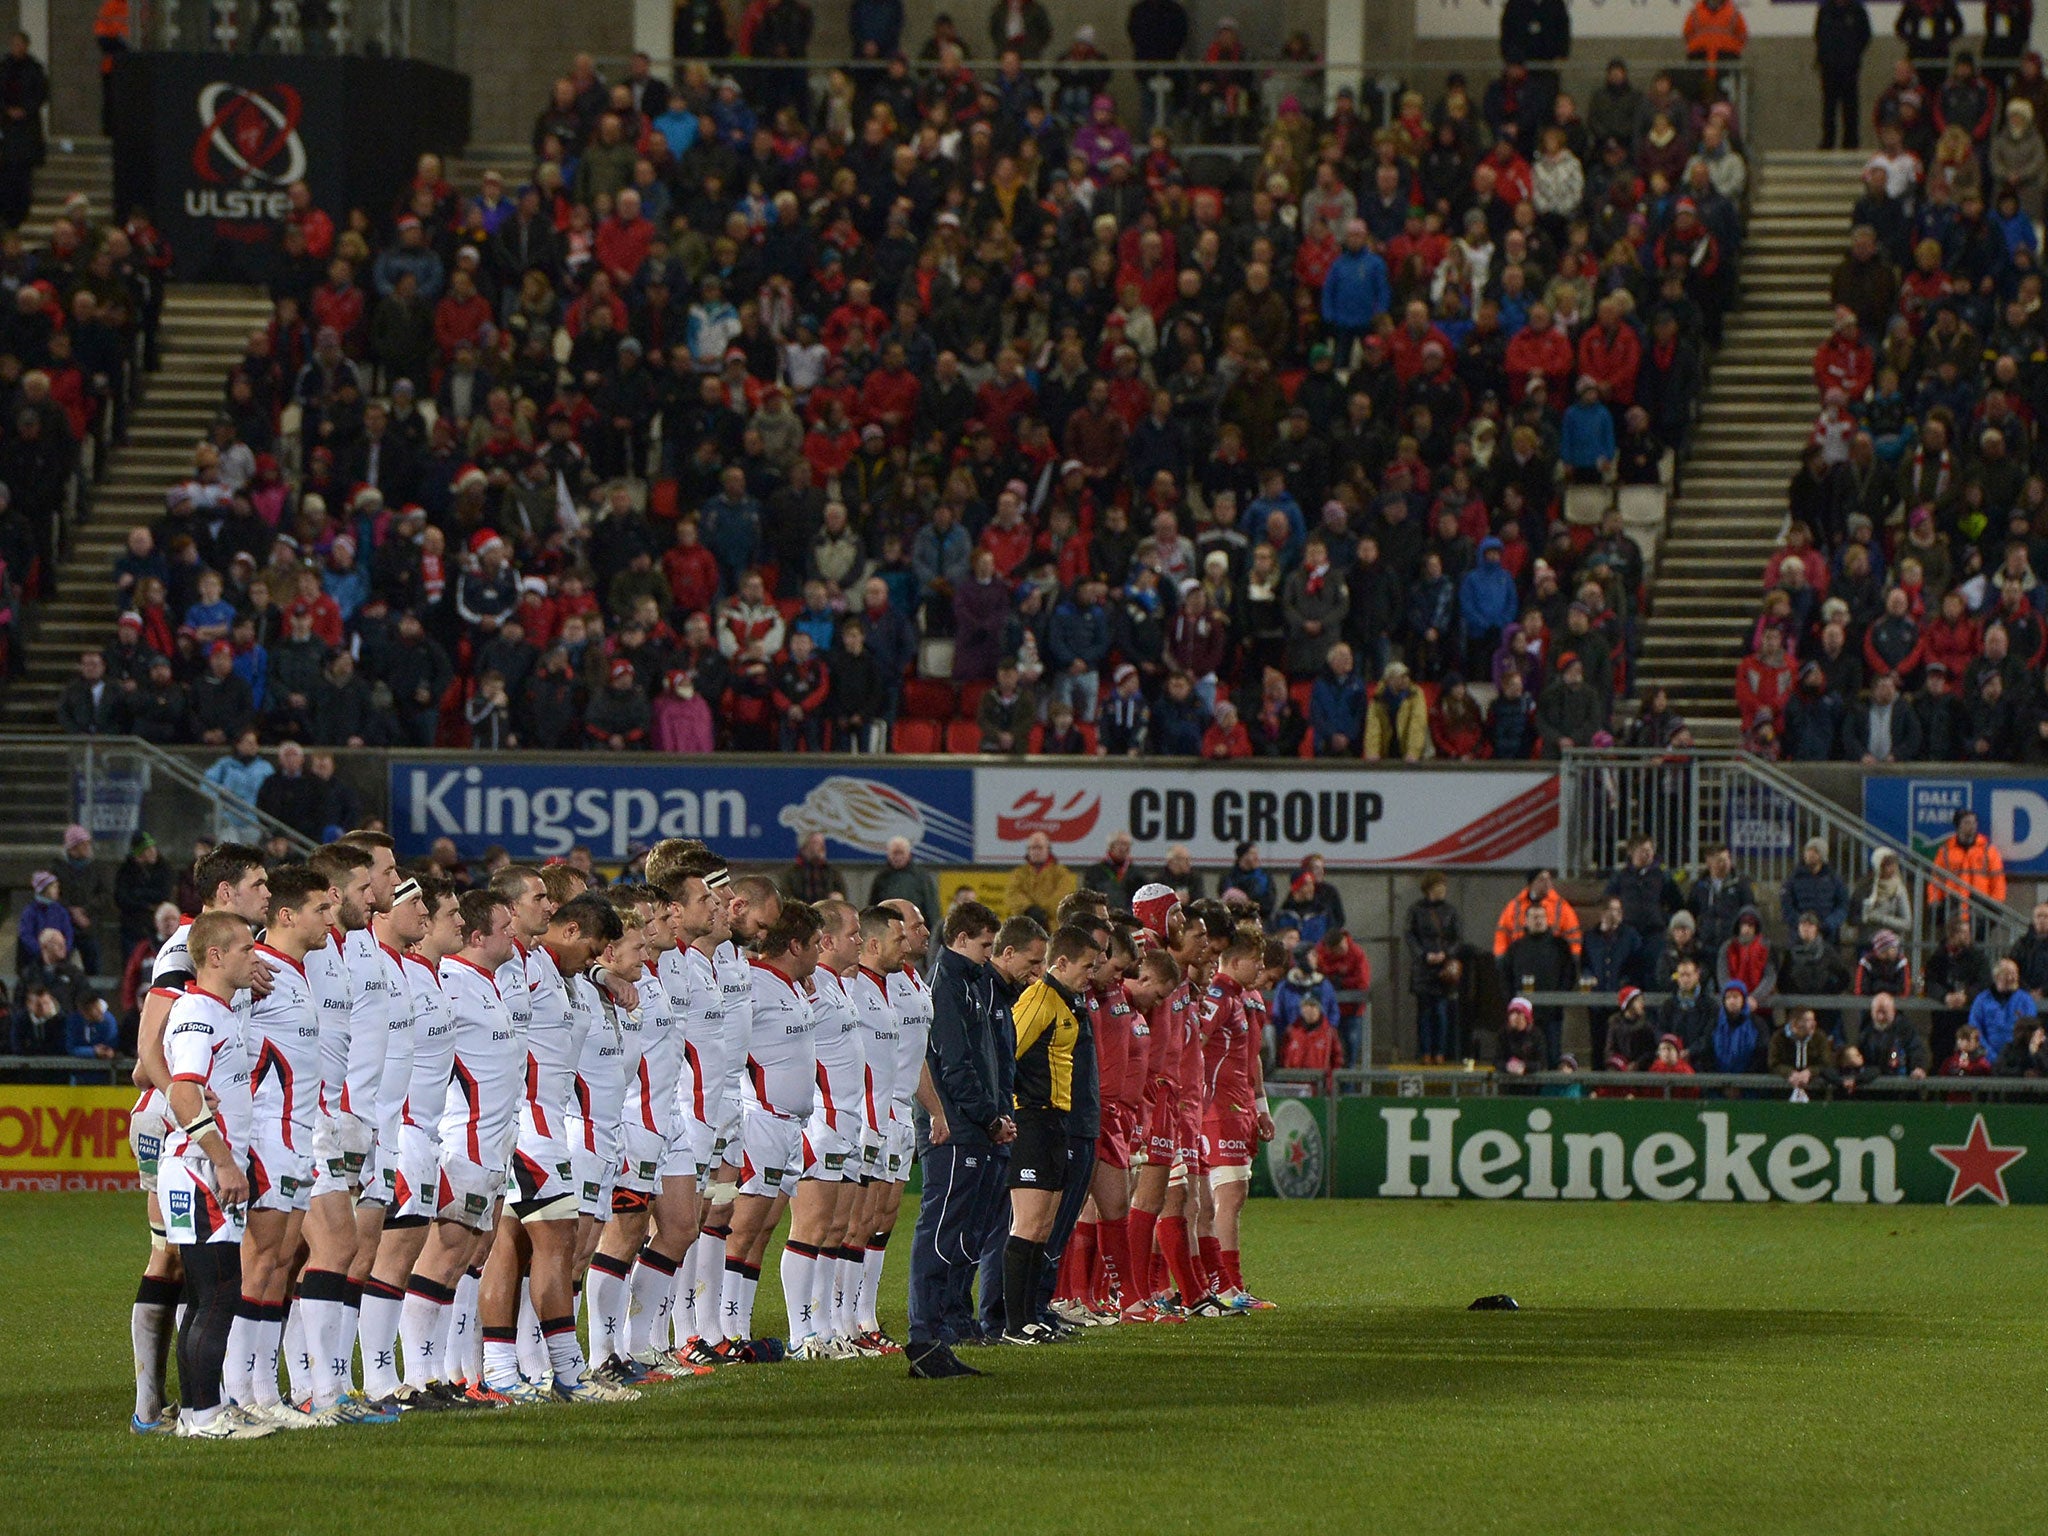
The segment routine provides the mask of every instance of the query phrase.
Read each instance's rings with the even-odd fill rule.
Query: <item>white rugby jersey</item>
[[[744,1101],[783,1117],[804,1118],[812,1108],[816,1059],[814,1048],[815,1015],[810,1001],[785,974],[767,962],[755,960],[753,965],[752,1017],[743,1088]]]
[[[193,1082],[215,1097],[213,1112],[223,1139],[237,1159],[244,1157],[250,1145],[254,1111],[249,1060],[243,1021],[228,1002],[193,982],[172,1006],[166,1026],[165,1051],[173,1082]],[[170,1121],[163,1155],[181,1158],[210,1185],[211,1162],[199,1144],[186,1135],[174,1115]]]
[[[531,1007],[529,987],[529,956],[533,953],[522,946],[515,946],[515,953],[495,974],[494,979],[504,1007],[523,1046],[531,1019]]]
[[[421,956],[409,952],[402,956],[413,1016],[410,1084],[404,1103],[404,1123],[436,1135],[445,1101],[454,1047],[454,1024],[436,967]]]
[[[586,1150],[597,1150],[600,1131],[608,1135],[622,1124],[628,1082],[636,1073],[644,1047],[644,1029],[636,1009],[620,1009],[608,992],[583,975],[571,979],[572,1010],[585,1017],[574,1076],[571,1110],[583,1123],[577,1128]]]
[[[585,999],[580,1006],[574,1004],[571,984],[561,973],[552,952],[541,944],[526,954],[529,1015],[526,1036],[526,1095],[537,1134],[554,1139],[562,1134],[562,1120],[572,1106],[576,1072],[585,1037],[596,1012],[595,999]]]
[[[904,967],[890,974],[887,984],[888,999],[896,1011],[899,1034],[892,1088],[895,1104],[907,1115],[920,1081],[933,1014],[931,993],[923,978],[911,967]]]
[[[395,1148],[405,1117],[405,1103],[411,1087],[414,1050],[414,1007],[404,959],[399,951],[378,940],[377,953],[384,975],[385,1057],[379,1080],[377,1117],[380,1141]]]
[[[244,1036],[249,1060],[254,1121],[268,1135],[278,1135],[286,1148],[310,1148],[310,1131],[318,1093],[320,1064],[320,1014],[303,964],[280,951],[260,943],[256,948],[272,966],[273,978],[270,993],[253,1002]]]
[[[682,1033],[671,1010],[667,988],[656,967],[649,967],[636,985],[639,995],[638,1013],[645,1048],[627,1086],[624,1121],[665,1137],[673,1120],[682,1049]],[[672,950],[658,958],[665,961]]]
[[[453,1026],[449,1092],[443,1103],[439,1132],[444,1153],[451,1152],[485,1168],[501,1168],[514,1136],[521,1094],[525,1050],[499,989],[497,977],[457,953],[442,959],[439,976]]]
[[[865,1054],[861,1019],[841,977],[820,966],[812,975],[816,1099],[828,1127],[856,1131],[861,1123],[865,1081]]]
[[[389,1029],[390,983],[382,949],[368,927],[347,934],[342,952],[347,972],[351,1008],[343,1108],[374,1125],[379,1122],[379,1096]]]
[[[675,1088],[677,1110],[703,1124],[713,1125],[727,1076],[725,995],[710,957],[693,946],[663,956],[662,974],[681,1039],[681,1056]]]
[[[354,1112],[347,1091],[347,1069],[353,1013],[353,1000],[344,948],[346,935],[338,928],[330,928],[326,945],[308,952],[303,967],[318,1015],[319,1043],[318,1105],[323,1112]]]
[[[887,1122],[894,1096],[894,1084],[899,1046],[899,1030],[896,1012],[887,993],[887,979],[864,965],[846,982],[845,989],[861,1023],[864,1067],[862,1109],[865,1124],[878,1130]]]
[[[720,1076],[715,1080],[736,1093],[738,1080],[744,1070],[752,1035],[752,1009],[755,990],[751,956],[731,939],[715,947],[711,962],[721,989],[724,1013]]]

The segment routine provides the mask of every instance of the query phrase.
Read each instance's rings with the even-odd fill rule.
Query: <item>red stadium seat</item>
[[[1043,723],[1034,723],[1030,729],[1027,742],[1027,752],[1036,755],[1042,751],[1045,728]]]
[[[960,685],[959,712],[961,716],[971,719],[978,715],[978,707],[982,698],[992,685],[987,680],[966,682]]]
[[[953,685],[942,680],[914,677],[903,683],[902,709],[905,716],[923,722],[944,722],[956,717]]]
[[[941,737],[938,725],[930,719],[906,717],[895,722],[892,734],[892,751],[904,755],[935,755],[940,751]]]
[[[678,483],[672,478],[656,479],[649,488],[647,511],[649,516],[673,522],[679,515]]]
[[[975,755],[982,751],[980,727],[974,719],[955,719],[947,724],[945,736],[945,751],[950,754]]]
[[[803,610],[802,598],[792,597],[773,598],[774,605],[780,613],[786,626],[792,623]]]
[[[1300,680],[1289,683],[1289,691],[1291,698],[1306,720],[1310,709],[1313,686],[1313,680]]]

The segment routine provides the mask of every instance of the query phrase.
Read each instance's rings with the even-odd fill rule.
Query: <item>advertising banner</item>
[[[352,206],[381,214],[410,176],[421,151],[457,151],[468,139],[470,83],[467,77],[410,59],[150,52],[122,56],[116,64],[114,142],[117,204],[149,206],[171,245],[179,279],[256,282],[267,277],[293,183],[301,181],[339,229]]]
[[[133,1088],[0,1084],[0,1191],[50,1192],[137,1189],[136,1167],[128,1144],[129,1115],[137,1095]]]
[[[2048,1204],[2048,1156],[2029,1157],[2034,1142],[2048,1147],[2048,1105],[1931,1104],[1914,1101],[1805,1104],[1749,1100],[1593,1100],[1531,1097],[1451,1100],[1359,1098],[1338,1099],[1332,1192],[1340,1197],[1616,1200],[1878,1204]],[[1324,1150],[1319,1138],[1305,1137],[1312,1144],[1291,1161],[1310,1162]]]
[[[1292,865],[1307,853],[1321,853],[1331,868],[1522,867],[1555,862],[1559,855],[1559,781],[1554,771],[1405,771],[1394,769],[1248,771],[1240,765],[1209,769],[1050,764],[977,769],[974,802],[974,858],[985,863],[1015,863],[1032,834],[1043,832],[1066,862],[1095,857],[1114,831],[1129,832],[1140,864],[1156,864],[1174,844],[1185,845],[1198,865],[1230,864],[1238,842],[1259,843],[1269,863]]]
[[[1665,40],[1677,47],[1692,0],[1567,0],[1574,38],[1640,38]],[[1418,39],[1498,38],[1503,0],[1416,0],[1415,28]],[[1753,37],[1809,37],[1812,33],[1816,0],[1736,0]],[[1869,5],[1872,27],[1879,36],[1890,36],[1899,8],[1895,2]],[[1961,6],[1970,34],[1981,34],[1981,4],[1972,3]]]
[[[702,838],[734,861],[790,860],[804,836],[822,831],[834,858],[879,862],[894,836],[909,838],[919,860],[962,864],[973,856],[973,769],[956,768],[849,766],[846,759],[807,767],[796,757],[783,766],[719,760],[608,759],[539,763],[467,757],[391,758],[389,770],[392,832],[404,857],[425,853],[437,838],[451,837],[464,857],[476,857],[495,843],[520,862],[562,856],[581,843],[601,862],[624,861],[634,846],[673,836]]]
[[[1960,810],[1974,810],[1982,830],[2002,854],[2009,875],[2048,875],[2048,778],[1868,777],[1863,783],[1864,819],[1922,856],[1932,857],[1942,840],[1952,834],[1954,817]]]

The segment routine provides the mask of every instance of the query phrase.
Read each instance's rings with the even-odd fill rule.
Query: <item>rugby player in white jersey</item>
[[[702,1213],[700,1181],[707,1169],[714,1132],[707,1120],[702,1048],[705,1035],[722,1029],[722,1002],[709,954],[725,937],[724,902],[713,897],[706,876],[724,877],[722,860],[693,841],[671,838],[651,849],[646,866],[651,886],[666,895],[670,946],[654,958],[654,979],[661,988],[670,1026],[645,1057],[640,1101],[664,1126],[658,1185],[650,1203],[652,1230],[634,1259],[629,1278],[627,1341],[629,1357],[639,1364],[697,1373],[711,1367],[683,1358],[695,1336],[694,1276],[683,1272],[691,1264]],[[629,1138],[640,1139],[634,1123],[629,1094]]]
[[[211,1439],[257,1438],[276,1432],[278,1425],[224,1401],[222,1377],[226,1348],[240,1293],[240,1248],[250,1187],[246,1167],[253,1110],[243,1022],[230,1000],[251,984],[255,940],[250,922],[230,912],[204,912],[187,931],[189,963],[194,973],[185,993],[171,1006],[163,1037],[171,1127],[159,1166],[159,1188],[168,1240],[181,1249],[187,1311],[178,1338],[181,1409],[177,1431],[183,1437]]]
[[[363,1287],[373,1265],[395,1172],[396,1145],[384,1148],[383,1066],[390,1035],[390,989],[394,971],[370,926],[346,934],[342,951],[349,978],[351,1010],[346,1086],[349,1109],[369,1125],[371,1134],[355,1203],[356,1241],[347,1270],[347,1291],[338,1353],[344,1377],[350,1374],[358,1334]],[[368,831],[347,833],[337,841],[371,856],[370,919],[389,912],[400,878],[391,839],[386,834]]]
[[[795,1188],[801,1170],[803,1130],[815,1098],[814,1011],[805,987],[818,963],[822,925],[816,909],[802,902],[786,901],[774,925],[762,936],[759,955],[754,959],[749,1038],[742,1077],[741,1179],[726,1250],[726,1285],[722,1314],[724,1333],[745,1360],[762,1358],[752,1338],[752,1308],[766,1245]]]
[[[405,1166],[405,1104],[411,1088],[414,1061],[416,1010],[402,954],[425,936],[431,920],[426,894],[417,877],[402,876],[388,911],[373,918],[372,930],[383,969],[386,1048],[378,1095],[377,1180],[365,1180],[364,1203],[382,1202],[377,1245],[363,1282],[359,1327],[365,1395],[383,1407],[400,1407],[397,1338],[405,1285],[425,1236],[425,1223],[413,1214],[417,1197]]]
[[[373,859],[369,852],[340,842],[317,849],[308,866],[327,878],[336,895],[336,923],[325,946],[307,952],[304,963],[309,988],[319,1012],[320,1083],[313,1134],[314,1178],[309,1209],[302,1228],[302,1266],[284,1334],[294,1402],[319,1413],[338,1404],[343,1422],[393,1422],[395,1416],[351,1391],[353,1336],[348,1309],[348,1272],[357,1247],[355,1197],[374,1137],[374,1085],[367,1100],[359,1098],[360,1064],[354,1084],[350,1077],[356,1014],[354,991],[345,952],[349,936],[367,931],[373,892]]]
[[[282,1403],[278,1388],[278,1366],[291,1263],[296,1254],[313,1181],[312,1138],[320,1069],[319,1010],[306,975],[306,954],[327,945],[339,901],[326,875],[302,864],[283,868],[270,878],[270,904],[265,936],[256,951],[272,968],[270,991],[254,1001],[248,1018],[246,1046],[250,1062],[253,1121],[249,1158],[250,1197],[241,1257],[241,1300],[229,1338],[224,1386],[229,1400],[284,1428],[301,1428],[338,1422],[335,1409],[323,1420]]]
[[[740,1314],[741,1275],[730,1263],[733,1211],[743,1174],[741,1085],[751,1033],[753,982],[750,952],[779,918],[783,902],[773,883],[760,876],[743,876],[717,888],[726,901],[726,939],[713,951],[712,964],[719,984],[723,1014],[716,1062],[705,1062],[707,1077],[718,1086],[714,1112],[715,1133],[707,1178],[707,1207],[700,1236],[694,1309],[703,1350],[692,1353],[699,1364],[741,1360],[746,1335],[733,1336],[729,1323]],[[751,1317],[752,1288],[745,1289],[745,1313]]]
[[[619,1400],[631,1391],[588,1379],[574,1318],[574,1267],[579,1226],[578,1200],[566,1123],[584,1040],[599,1015],[596,994],[582,974],[623,931],[617,912],[603,899],[587,892],[558,906],[541,943],[526,956],[531,1015],[527,1033],[526,1096],[510,1170],[512,1202],[486,1264],[479,1300],[486,1329],[514,1327],[518,1314],[518,1282],[523,1271],[528,1277],[557,1398],[579,1402]],[[486,1360],[486,1385],[507,1395],[519,1378]]]
[[[130,1312],[136,1391],[131,1430],[136,1433],[165,1433],[175,1429],[175,1408],[165,1408],[166,1373],[184,1281],[177,1248],[167,1241],[157,1186],[164,1141],[173,1133],[166,1096],[170,1078],[163,1047],[164,1029],[171,1009],[195,975],[186,943],[191,921],[186,919],[158,951],[142,1007],[133,1082],[142,1092],[130,1115],[129,1137],[145,1199],[152,1248]],[[268,882],[260,849],[225,842],[197,863],[193,874],[206,911],[230,911],[259,926],[268,916]],[[268,966],[254,961],[251,974],[257,985],[268,985]]]
[[[871,1241],[885,1219],[892,1187],[886,1176],[886,1151],[894,1109],[894,1076],[898,1063],[898,1022],[887,992],[888,976],[903,965],[907,927],[900,912],[885,903],[862,911],[860,960],[844,988],[861,1023],[864,1066],[861,1179],[836,1260],[835,1331],[860,1354],[880,1355],[894,1347],[876,1331],[870,1334],[860,1319],[874,1310],[869,1296],[869,1256],[872,1251],[876,1275],[886,1248]]]
[[[495,890],[472,890],[458,900],[461,947],[443,958],[437,970],[453,1028],[448,1087],[438,1126],[438,1162],[429,1235],[407,1287],[400,1327],[412,1386],[414,1359],[438,1358],[450,1384],[459,1370],[468,1376],[467,1400],[488,1407],[547,1400],[540,1387],[517,1381],[516,1347],[510,1327],[483,1349],[501,1348],[516,1385],[512,1395],[484,1387],[482,1364],[462,1361],[467,1341],[457,1336],[459,1287],[479,1268],[491,1246],[505,1187],[505,1163],[517,1132],[525,1046],[500,991],[500,979],[517,954],[513,903]]]
[[[862,1022],[845,986],[857,971],[862,944],[859,909],[836,897],[815,904],[820,923],[819,958],[810,980],[816,1096],[803,1132],[801,1175],[792,1199],[790,1231],[779,1267],[789,1322],[790,1359],[851,1359],[860,1353],[839,1330],[837,1299],[840,1252],[861,1186],[863,1120],[861,1106],[867,1084]]]
[[[624,1360],[630,1260],[644,1234],[647,1198],[657,1175],[658,1156],[647,1159],[645,1181],[635,1176],[635,1189],[622,1189],[620,1179],[627,1171],[625,1127],[628,1097],[637,1083],[652,1030],[666,1017],[665,1000],[642,993],[641,981],[652,980],[646,964],[646,928],[653,907],[643,886],[603,891],[602,896],[615,910],[623,932],[606,946],[583,981],[599,1007],[579,1057],[568,1124],[580,1215],[575,1272],[583,1277],[589,1352],[596,1379],[629,1386],[653,1378],[656,1372]],[[622,1192],[636,1224],[623,1254],[599,1252]]]
[[[903,963],[888,975],[887,996],[897,1016],[898,1042],[896,1065],[891,1077],[893,1096],[891,1125],[883,1156],[883,1176],[888,1184],[880,1198],[868,1244],[859,1320],[863,1337],[891,1353],[900,1349],[879,1326],[878,1303],[884,1260],[914,1160],[913,1106],[921,1100],[928,1106],[938,1102],[924,1062],[933,1016],[932,994],[921,973],[931,936],[929,925],[917,904],[903,897],[883,902],[904,919]]]

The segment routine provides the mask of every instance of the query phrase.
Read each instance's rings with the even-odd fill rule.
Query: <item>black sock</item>
[[[1033,1321],[1037,1279],[1043,1260],[1043,1244],[1012,1235],[1007,1241],[1004,1252],[1004,1284],[1003,1297],[1007,1330],[1013,1333],[1021,1332],[1025,1325]]]

